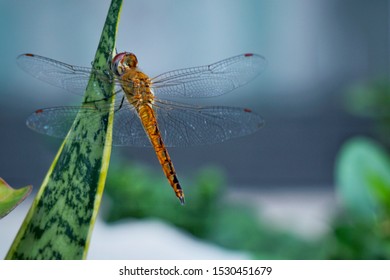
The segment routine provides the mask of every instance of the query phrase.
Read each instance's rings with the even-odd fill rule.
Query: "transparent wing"
[[[37,132],[51,136],[59,138],[65,138],[71,127],[76,116],[80,109],[80,107],[55,107],[42,109],[37,110],[27,118],[26,123],[28,127]],[[92,109],[91,111],[92,116],[94,116]]]
[[[219,143],[234,138],[251,134],[259,130],[264,124],[262,117],[248,109],[234,107],[212,106],[199,107],[190,105],[163,101],[156,101],[154,108],[156,112],[159,129],[163,140],[166,146],[179,147]]]
[[[110,77],[109,73],[105,73],[101,71],[92,68],[75,66],[67,64],[48,58],[32,54],[21,54],[17,59],[18,64],[22,69],[36,78],[50,84],[64,89],[76,94],[83,95],[87,86],[91,73],[94,73],[98,79],[106,83],[114,83],[118,84],[119,82]]]
[[[183,147],[217,143],[254,133],[264,125],[264,121],[260,116],[248,109],[231,107],[215,106],[200,107],[173,102],[155,100],[154,109],[156,113],[158,126],[163,140],[167,147]],[[146,147],[152,146],[146,134],[135,110],[129,103],[125,103],[122,107],[114,116],[113,144],[116,145]]]
[[[266,65],[266,61],[264,57],[254,54],[244,54],[238,56],[232,57],[210,65],[176,70],[164,73],[152,79],[153,89],[156,95],[161,98],[168,97],[208,97],[220,95],[228,92],[247,83],[260,74]],[[41,56],[32,54],[22,54],[17,59],[18,63],[21,68],[36,78],[79,95],[83,95],[89,80],[90,73],[94,73],[98,79],[105,83],[115,83],[116,86],[120,86],[120,81],[111,74],[87,67],[74,66]]]
[[[217,96],[231,91],[251,81],[263,71],[266,65],[266,61],[264,57],[254,54],[244,54],[226,59],[216,63],[204,66],[174,70],[160,75],[152,79],[154,94],[160,98],[169,97],[206,97]]]
[[[156,112],[158,124],[162,139],[167,147],[181,147],[216,143],[225,141],[232,138],[239,137],[254,133],[262,127],[264,123],[262,118],[248,109],[229,107],[216,106],[198,107],[184,104],[161,101],[156,101],[154,108]],[[67,134],[77,114],[81,114],[81,117],[88,118],[90,124],[98,126],[101,119],[100,114],[106,114],[109,107],[96,109],[94,105],[86,107],[57,107],[38,110],[29,117],[26,124],[32,129],[41,133],[57,137],[64,138]],[[147,147],[151,145],[135,110],[129,103],[125,102],[116,112],[114,118],[113,145]],[[73,140],[79,141],[78,135],[72,135]]]
[[[113,145],[120,146],[147,147],[151,147],[151,144],[147,135],[144,129],[137,113],[134,107],[126,101],[122,104],[121,109],[117,110],[114,116],[113,139]]]
[[[76,116],[79,114],[81,118],[87,118],[89,123],[91,126],[100,127],[103,114],[106,116],[110,108],[109,106],[99,106],[99,109],[93,105],[83,106],[73,106],[55,107],[43,109],[39,109],[29,116],[26,122],[27,126],[33,130],[40,133],[59,138],[65,138],[71,128]],[[117,108],[115,111],[113,133],[113,145],[146,147],[151,145],[135,110],[126,100],[124,104]],[[75,133],[69,136],[69,140],[80,141],[85,141],[81,135]],[[96,139],[91,140],[91,142],[96,142]]]

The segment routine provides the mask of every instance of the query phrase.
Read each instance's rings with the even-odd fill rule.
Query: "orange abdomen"
[[[161,137],[156,119],[155,113],[150,104],[144,104],[139,106],[138,106],[137,110],[142,123],[145,130],[155,150],[158,159],[166,176],[176,195],[179,199],[182,204],[184,204],[184,194],[178,180],[170,157]]]

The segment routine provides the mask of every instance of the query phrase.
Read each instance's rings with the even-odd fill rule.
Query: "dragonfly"
[[[138,59],[132,52],[123,52],[116,54],[108,64],[108,70],[103,71],[95,68],[75,66],[34,54],[21,54],[17,59],[19,66],[33,77],[76,94],[84,95],[91,73],[98,79],[100,85],[113,84],[116,97],[112,141],[112,145],[142,147],[153,147],[164,173],[181,204],[185,203],[184,194],[168,152],[167,147],[184,147],[222,142],[234,138],[251,134],[259,130],[264,124],[262,117],[248,108],[217,106],[201,106],[174,101],[175,98],[198,98],[219,96],[242,86],[255,79],[265,69],[266,61],[263,56],[251,53],[241,54],[212,64],[169,71],[150,79],[138,66]],[[77,115],[88,118],[92,124],[100,114],[107,114],[111,107],[96,106],[101,99],[89,101],[81,106],[62,106],[36,110],[26,121],[27,126],[37,132],[60,138],[66,137]],[[71,140],[80,140],[76,134]]]

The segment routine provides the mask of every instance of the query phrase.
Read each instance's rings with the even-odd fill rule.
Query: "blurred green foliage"
[[[344,210],[336,217],[330,233],[324,241],[327,245],[326,258],[345,259],[390,259],[390,159],[388,151],[390,147],[390,83],[388,77],[355,85],[348,90],[345,96],[346,108],[352,114],[372,120],[379,140],[384,146],[373,140],[367,138],[357,137],[346,142],[342,148],[336,161],[336,190]]]
[[[390,198],[390,162],[385,149],[380,147],[377,143],[366,138],[356,137],[345,144],[342,148],[337,160],[336,169],[336,176],[337,190],[345,208],[351,214],[360,218],[371,219],[375,219],[379,216],[389,212]]]
[[[297,259],[318,258],[317,250],[311,250],[314,245],[302,240],[292,234],[275,229],[272,225],[262,222],[254,210],[249,206],[230,201],[226,196],[227,192],[224,173],[218,168],[210,166],[198,171],[193,181],[181,179],[186,195],[186,205],[181,207],[176,198],[162,174],[143,166],[121,162],[112,163],[109,172],[106,185],[106,198],[103,216],[108,223],[127,218],[157,218],[162,219],[190,233],[194,236],[214,243],[226,248],[250,252],[255,259]]]
[[[352,114],[370,119],[374,122],[375,131],[376,131],[379,138],[384,144],[390,147],[390,82],[388,78],[385,78],[357,84],[349,88],[345,95],[345,107]]]
[[[330,235],[324,240],[327,245],[327,257],[334,259],[390,259],[390,159],[385,149],[373,140],[366,138],[356,137],[344,144],[338,157],[336,167],[336,177],[337,191],[344,210],[336,219],[332,227]]]

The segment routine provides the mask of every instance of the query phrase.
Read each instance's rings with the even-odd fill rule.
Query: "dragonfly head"
[[[126,52],[121,52],[123,53],[118,53],[113,59],[111,64],[111,68],[114,73],[119,76],[123,75],[125,72],[131,69],[135,69],[137,67],[138,63],[137,57],[132,53]]]

